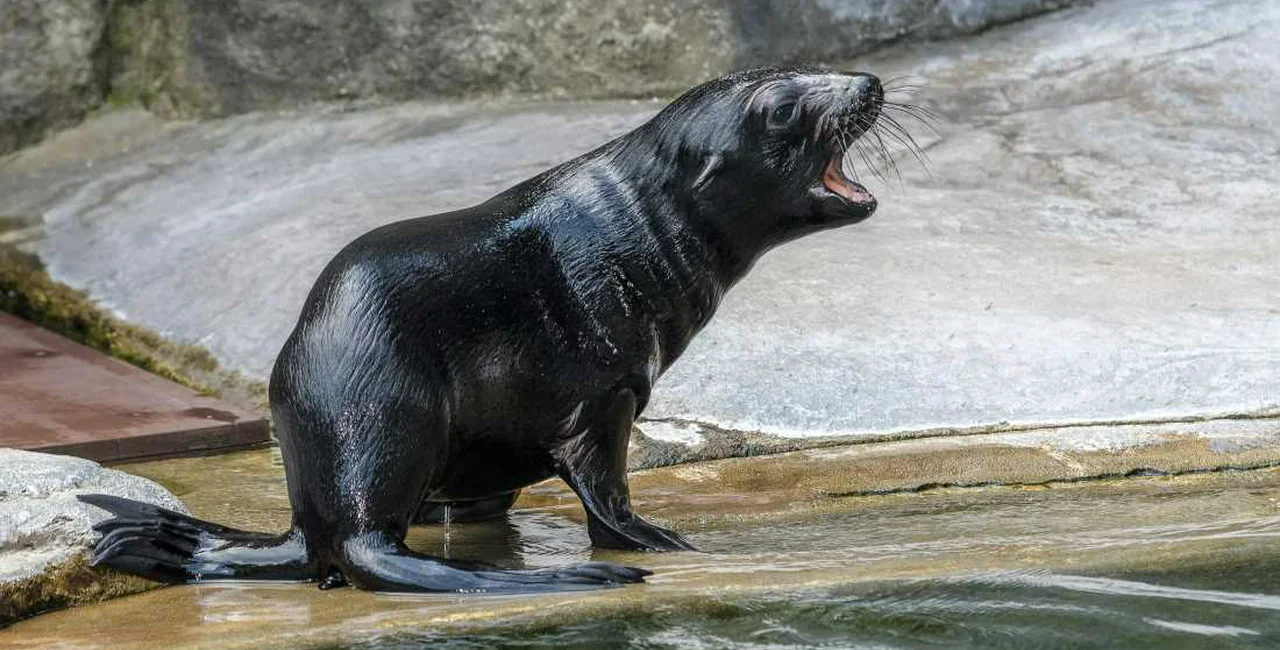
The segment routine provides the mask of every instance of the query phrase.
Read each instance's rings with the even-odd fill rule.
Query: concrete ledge
[[[1050,427],[1018,431],[868,442],[806,449],[760,458],[733,458],[636,471],[630,481],[639,508],[660,510],[667,518],[705,517],[697,503],[723,491],[753,495],[750,500],[718,504],[718,515],[751,514],[815,507],[842,497],[901,493],[952,487],[1034,486],[1131,476],[1173,475],[1266,468],[1280,465],[1280,418],[1218,419],[1189,422]],[[541,506],[570,501],[571,493],[559,483],[544,483],[529,490],[529,504]],[[760,436],[750,442],[758,451],[771,445],[820,444],[825,441],[772,439]],[[651,441],[640,443],[638,465],[654,453]]]
[[[754,431],[734,430],[703,422],[676,419],[639,421],[634,429],[629,459],[631,470],[647,469],[683,463],[737,457],[746,457],[822,448],[913,440],[978,437],[985,441],[996,435],[1012,440],[1023,433],[1025,438],[1057,442],[1060,446],[1096,447],[1102,445],[1113,450],[1143,445],[1172,436],[1262,435],[1273,430],[1280,418],[1280,413],[1268,410],[1256,413],[1196,416],[1150,421],[1109,421],[1066,423],[1000,423],[967,427],[942,427],[933,429],[851,433],[811,437],[790,437]]]

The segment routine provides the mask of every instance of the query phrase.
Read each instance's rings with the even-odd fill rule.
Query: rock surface
[[[396,0],[374,4],[344,0],[242,0],[214,3],[181,0],[123,12],[112,89],[191,114],[226,114],[316,101],[375,97],[395,99],[518,92],[563,92],[596,96],[668,91],[687,80],[707,77],[732,66],[734,41],[720,0],[688,1],[678,8],[658,0],[596,0],[573,2],[554,0]],[[163,82],[159,87],[148,87],[157,78]]]
[[[99,0],[0,0],[0,154],[38,140],[47,129],[66,126],[79,120],[87,111],[100,105],[106,86],[104,59],[101,54],[110,3]]]
[[[881,44],[902,40],[931,39],[974,33],[993,26],[1081,3],[1077,0],[904,0],[872,2],[853,2],[837,0],[727,0],[726,6],[736,39],[735,61],[743,66],[822,61],[833,62],[866,52]]]
[[[792,436],[901,435],[1035,423],[1169,419],[1224,413],[1253,413],[1276,407],[1275,378],[1280,375],[1280,169],[1274,164],[1280,148],[1280,5],[1263,0],[1218,4],[1197,0],[1116,0],[990,31],[970,40],[899,49],[852,63],[887,76],[914,73],[927,88],[917,99],[942,114],[937,136],[917,127],[931,159],[930,173],[903,161],[901,185],[879,186],[880,213],[864,224],[803,239],[771,252],[728,298],[709,327],[658,386],[647,413],[651,436],[696,443],[711,429]],[[43,218],[46,237],[38,248],[54,276],[84,289],[133,320],[210,350],[228,365],[264,377],[320,267],[348,240],[385,222],[469,205],[641,123],[657,108],[648,102],[521,106],[409,105],[338,114],[252,115],[202,124],[162,123],[139,113],[116,113],[22,153],[0,168],[0,213]]]
[[[674,4],[657,0],[480,0],[391,1],[372,5],[344,0],[305,1],[245,0],[215,3],[182,1],[121,9],[112,89],[202,114],[223,114],[323,100],[369,97],[400,98],[527,92],[597,97],[667,94],[735,67],[794,61],[839,60],[903,37],[938,37],[964,33],[1072,4],[1066,0],[913,0],[873,3],[842,0],[699,0]]]
[[[110,494],[151,503],[184,513],[186,509],[178,499],[156,483],[79,458],[0,448],[0,625],[32,613],[70,603],[82,603],[147,589],[149,582],[110,571],[89,568],[86,553],[98,536],[91,525],[108,517],[106,512],[78,501],[74,495],[86,493]]]
[[[0,0],[0,154],[39,138],[45,129],[75,121],[109,97],[116,103],[138,101],[163,114],[220,115],[320,101],[368,98],[387,99],[529,93],[582,97],[666,95],[737,66],[848,57],[895,39],[940,37],[969,32],[1071,4],[1071,0],[915,0],[872,3],[849,0],[690,0],[676,5],[658,0],[393,0],[371,3],[348,0],[237,0],[217,3],[186,0]]]

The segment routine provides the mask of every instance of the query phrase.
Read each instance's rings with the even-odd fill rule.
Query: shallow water
[[[1146,647],[1183,648],[1280,647],[1280,469],[1015,487],[947,489],[893,495],[833,498],[797,484],[783,457],[661,469],[632,475],[633,492],[640,511],[687,534],[704,553],[644,554],[590,550],[577,500],[557,481],[530,488],[506,521],[414,528],[408,543],[424,553],[536,568],[604,558],[655,570],[646,586],[535,596],[387,595],[343,589],[322,592],[310,584],[210,584],[169,588],[37,617],[0,632],[0,647],[31,648],[545,648],[907,648]],[[282,477],[265,451],[207,459],[168,461],[130,467],[174,487],[197,514],[234,525],[278,530],[287,519]]]
[[[954,578],[905,580],[853,585],[821,590],[799,590],[753,598],[708,598],[695,608],[665,606],[589,621],[538,628],[515,628],[460,635],[413,631],[335,647],[371,649],[450,648],[780,648],[1082,648],[1269,648],[1280,644],[1280,596],[1247,591],[1263,571],[1274,574],[1280,567],[1249,565],[1159,575],[1152,582],[1109,576],[1089,576],[1043,572],[986,573]],[[1176,584],[1207,584],[1222,588],[1180,587]]]
[[[877,507],[786,518],[756,525],[708,526],[695,540],[715,555],[661,571],[658,585],[693,587],[718,572],[730,577],[724,583],[780,584],[761,593],[715,592],[618,610],[591,620],[545,625],[535,621],[470,633],[410,631],[332,647],[381,649],[420,648],[926,648],[1280,648],[1280,516],[1240,517],[1239,507],[1277,508],[1275,485],[1252,474],[1103,484],[1050,491],[964,490],[883,498]],[[530,566],[591,559],[578,525],[555,515],[529,510],[513,518],[511,527],[491,525],[472,528],[509,531],[500,548],[519,549],[519,557],[504,558],[483,544],[468,543],[469,556]],[[867,581],[889,566],[890,574],[943,569],[939,576]],[[823,574],[834,583],[819,587],[803,586],[816,577],[794,581],[787,574]],[[438,537],[419,534],[417,545],[442,551]],[[856,565],[869,565],[859,577]]]

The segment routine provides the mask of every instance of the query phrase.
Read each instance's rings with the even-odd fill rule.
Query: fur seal
[[[712,316],[722,297],[766,250],[801,235],[861,221],[874,213],[877,200],[841,168],[847,151],[880,117],[885,92],[875,76],[810,68],[767,68],[734,73],[693,88],[634,131],[467,209],[393,223],[368,232],[344,248],[323,270],[273,368],[269,397],[286,471],[293,521],[289,532],[270,534],[231,529],[142,503],[100,494],[81,498],[115,515],[95,527],[104,534],[96,546],[94,562],[169,583],[224,579],[298,580],[384,591],[544,591],[641,582],[648,571],[602,562],[542,570],[508,570],[417,554],[402,543],[411,521],[431,521],[447,503],[460,520],[503,514],[521,488],[550,477],[562,477],[582,500],[594,546],[659,551],[693,548],[681,535],[646,521],[631,510],[625,467],[628,436],[656,381]]]

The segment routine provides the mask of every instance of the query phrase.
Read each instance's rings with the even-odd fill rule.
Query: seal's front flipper
[[[494,569],[472,570],[453,565],[446,561],[414,552],[397,539],[385,533],[371,532],[350,537],[341,543],[341,559],[338,564],[345,582],[366,590],[397,592],[542,592],[568,591],[615,586],[630,583],[642,583],[651,571],[607,562],[591,562],[582,564],[533,570],[512,570]]]
[[[588,429],[556,451],[560,477],[576,492],[582,501],[588,517],[588,531],[593,544],[597,547],[655,551],[697,550],[677,533],[651,523],[632,512],[626,475],[626,449],[636,411],[636,397],[630,390],[623,390],[613,396],[610,402],[597,412]]]

